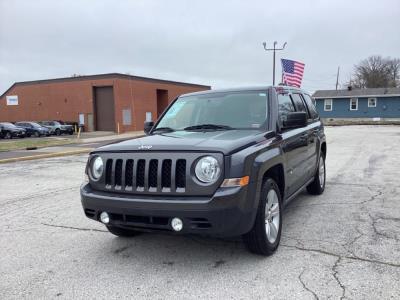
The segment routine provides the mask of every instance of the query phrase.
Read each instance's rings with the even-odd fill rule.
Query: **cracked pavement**
[[[0,166],[0,289],[3,299],[40,298],[138,298],[163,299],[167,298],[242,299],[254,298],[289,299],[400,299],[400,128],[393,126],[348,126],[326,128],[328,147],[326,192],[320,196],[311,196],[303,192],[285,210],[281,245],[273,256],[265,258],[248,253],[239,239],[220,239],[192,236],[176,236],[156,234],[144,234],[131,239],[114,237],[99,223],[87,219],[82,212],[79,195],[79,186],[82,182],[86,156],[74,156],[7,164]]]

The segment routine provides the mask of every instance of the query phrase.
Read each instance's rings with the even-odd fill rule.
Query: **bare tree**
[[[388,59],[388,66],[390,77],[390,82],[389,86],[394,87],[400,86],[400,59],[396,58],[392,59]]]
[[[368,59],[362,60],[359,64],[355,66],[355,70],[353,78],[354,78],[354,85],[359,88],[384,87],[388,86],[388,72],[386,63],[384,59],[380,56],[370,56]]]

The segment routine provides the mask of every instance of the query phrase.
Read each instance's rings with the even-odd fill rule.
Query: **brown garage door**
[[[112,86],[108,87],[94,87],[94,106],[95,114],[96,130],[101,131],[115,131],[114,106],[113,87]]]

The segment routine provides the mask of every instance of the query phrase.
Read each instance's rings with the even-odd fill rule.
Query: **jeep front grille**
[[[186,184],[187,165],[185,159],[179,159],[175,160],[167,159],[140,159],[136,160],[132,159],[112,159],[110,158],[106,160],[105,177],[105,184],[107,189],[111,189],[138,192],[185,192]]]
[[[207,185],[203,184],[197,180],[194,174],[194,167],[198,159],[203,156],[212,155],[217,158],[223,169],[223,154],[214,152],[210,153],[191,151],[183,152],[161,152],[150,151],[146,152],[99,152],[95,155],[102,157],[104,164],[104,174],[98,181],[90,180],[90,186],[95,190],[129,195],[152,196],[158,196],[162,197],[167,196],[191,197],[212,196],[223,181],[223,175],[218,181],[211,185]]]

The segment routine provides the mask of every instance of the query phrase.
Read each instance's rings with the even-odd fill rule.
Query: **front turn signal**
[[[221,185],[221,187],[236,187],[240,186],[240,187],[248,185],[249,181],[249,176],[245,176],[240,178],[235,178],[225,179]]]

